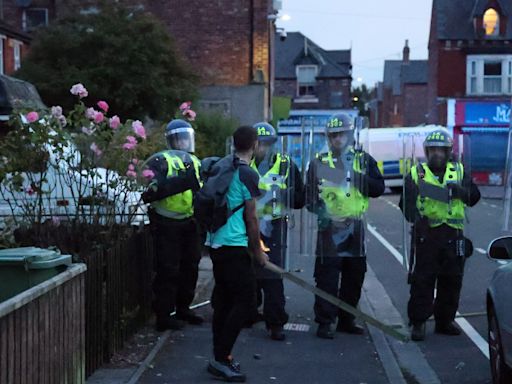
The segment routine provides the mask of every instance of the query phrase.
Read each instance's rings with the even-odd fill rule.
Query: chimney
[[[404,64],[408,64],[410,60],[410,49],[408,45],[408,40],[405,40],[405,45],[403,49],[403,62]]]

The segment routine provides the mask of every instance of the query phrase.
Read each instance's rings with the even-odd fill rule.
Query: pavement
[[[469,210],[469,222],[466,227],[466,233],[473,241],[476,253],[466,262],[466,272],[457,322],[464,332],[459,338],[433,334],[433,321],[428,322],[427,340],[420,343],[398,341],[368,325],[364,336],[337,334],[335,340],[324,340],[316,338],[313,308],[314,295],[286,280],[285,291],[290,320],[286,327],[287,340],[281,343],[270,340],[262,322],[243,330],[235,346],[234,353],[250,383],[304,383],[391,384],[456,383],[479,384],[491,382],[487,346],[487,328],[485,312],[485,296],[486,288],[497,266],[485,258],[485,250],[490,240],[502,234],[500,217],[502,204],[495,199],[484,198],[475,208]],[[403,265],[404,239],[403,222],[396,195],[387,195],[373,200],[368,217],[368,268],[360,306],[362,311],[403,332],[408,333],[406,308],[409,295],[409,287],[406,282],[407,273]],[[212,379],[205,370],[212,350],[211,322],[212,310],[209,304],[197,309],[207,319],[203,326],[187,326],[183,331],[163,333],[145,362],[127,372],[111,372],[99,371],[87,382],[96,384],[125,383],[161,384],[172,383],[211,383]],[[290,232],[289,249],[292,256],[290,270],[308,282],[313,283],[313,252],[315,232],[308,222],[307,214],[296,213],[295,222],[301,217],[307,224],[301,229],[298,225]],[[208,300],[212,286],[211,262],[203,257],[196,301]]]

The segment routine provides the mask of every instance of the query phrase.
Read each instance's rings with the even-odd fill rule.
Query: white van
[[[446,129],[445,127],[434,125],[426,125],[428,126],[410,127],[380,128],[372,128],[363,130],[360,135],[360,139],[363,144],[364,149],[374,157],[385,180],[385,185],[395,191],[401,190],[403,184],[404,168],[406,173],[410,165],[408,160],[423,160],[425,156],[423,149],[423,142],[426,136],[432,131],[438,129]]]
[[[101,223],[107,223],[109,217],[114,216],[117,223],[126,223],[137,225],[141,222],[148,223],[146,206],[142,203],[140,191],[130,191],[125,185],[117,172],[103,168],[94,168],[90,174],[78,171],[77,166],[80,162],[80,152],[69,142],[61,155],[49,145],[44,149],[48,154],[48,161],[44,164],[35,164],[34,169],[28,169],[20,175],[22,179],[21,185],[18,190],[6,187],[5,182],[0,180],[0,228],[3,227],[4,218],[13,216],[20,221],[26,221],[67,220],[75,218],[88,222],[93,220],[97,212],[101,218]],[[34,186],[40,187],[45,193],[38,194],[33,191]],[[67,161],[61,160],[64,155]],[[6,180],[13,175],[7,175]]]

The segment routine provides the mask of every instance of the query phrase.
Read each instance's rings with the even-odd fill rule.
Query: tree
[[[359,110],[359,116],[365,116],[370,117],[370,112],[368,106],[368,104],[372,98],[371,93],[372,95],[372,89],[370,89],[364,84],[361,85],[352,89],[352,105]]]
[[[186,66],[176,52],[173,40],[163,25],[151,15],[140,12],[132,13],[120,6],[102,6],[100,12],[95,14],[79,15],[64,19],[43,30],[34,38],[28,56],[15,76],[29,81],[37,87],[44,101],[49,105],[61,105],[65,108],[72,108],[68,96],[69,84],[85,83],[96,101],[104,99],[109,101],[112,113],[125,118],[134,118],[144,116],[159,119],[166,118],[172,114],[181,100],[193,99],[196,95],[197,78]]]

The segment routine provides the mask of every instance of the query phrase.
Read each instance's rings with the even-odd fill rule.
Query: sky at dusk
[[[353,86],[357,86],[361,81],[370,86],[382,80],[384,60],[401,59],[404,41],[408,38],[411,51],[411,59],[427,59],[428,55],[427,47],[430,27],[432,0],[359,0],[355,2],[346,0],[283,0],[283,8],[280,14],[287,14],[292,18],[287,21],[279,20],[276,24],[290,32],[300,31],[321,47],[330,50],[352,48],[353,80]]]

